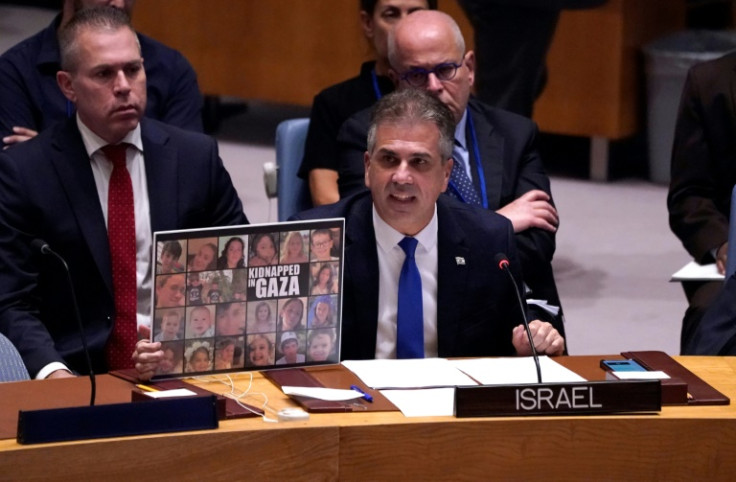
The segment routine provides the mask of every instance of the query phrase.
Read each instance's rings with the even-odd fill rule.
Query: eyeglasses
[[[455,77],[458,68],[462,66],[462,64],[457,64],[452,62],[437,64],[433,69],[428,70],[421,68],[415,68],[410,70],[403,74],[400,78],[405,81],[410,85],[414,87],[423,87],[428,83],[429,74],[433,74],[442,82],[451,80]]]

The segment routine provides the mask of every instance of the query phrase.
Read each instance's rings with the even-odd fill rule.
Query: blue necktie
[[[417,240],[411,237],[406,237],[398,244],[404,250],[406,257],[400,274],[399,283],[397,319],[397,358],[424,358],[423,318],[422,291],[421,279],[414,256],[417,245]]]
[[[451,187],[447,191],[447,193],[463,202],[473,205],[481,206],[481,202],[480,197],[475,188],[464,167],[464,157],[459,143],[456,139],[453,151],[453,157],[454,161],[450,178]]]

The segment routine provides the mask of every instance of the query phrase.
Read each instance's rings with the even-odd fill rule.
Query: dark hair
[[[228,250],[230,246],[233,242],[239,242],[243,248],[244,249],[245,245],[244,241],[241,238],[237,237],[232,237],[227,241],[221,254],[222,256],[226,256]]]
[[[217,319],[223,316],[230,310],[233,305],[241,305],[245,303],[242,301],[234,301],[232,302],[227,302],[221,303],[216,305],[216,313],[215,318]]]
[[[184,342],[180,340],[170,341],[162,342],[161,350],[164,352],[168,350],[172,351],[174,358],[175,362],[181,362],[184,356],[183,349],[184,351]]]
[[[372,16],[374,12],[378,0],[359,0],[360,10],[364,11]],[[433,10],[437,9],[437,0],[426,0],[429,9]]]
[[[257,251],[257,246],[261,239],[267,237],[271,241],[274,248],[274,256],[278,256],[278,246],[272,234],[270,233],[258,233],[253,236],[250,248],[250,252],[251,252],[253,256],[258,256]]]
[[[330,229],[324,228],[319,228],[312,231],[310,237],[310,244],[315,236],[318,235],[325,235],[329,236],[330,240],[332,240],[332,232]]]
[[[73,71],[76,67],[79,48],[77,41],[81,31],[88,28],[99,31],[105,30],[116,31],[122,28],[127,28],[134,34],[140,53],[140,45],[137,36],[130,23],[130,18],[123,10],[106,6],[81,9],[76,12],[67,24],[59,31],[59,39],[61,67],[65,71]]]
[[[234,338],[228,337],[218,340],[218,341],[216,345],[216,351],[220,351],[230,345],[236,345],[236,342]]]
[[[181,256],[182,250],[181,244],[177,241],[168,241],[164,243],[162,250],[162,255],[167,252],[172,254],[177,260]]]
[[[241,245],[241,252],[245,249],[245,242],[241,238],[237,237],[231,237],[226,243],[217,262],[218,269],[224,269],[228,268],[227,263],[227,253],[230,246],[233,242],[239,242]],[[236,267],[240,268],[244,267],[244,252],[243,255],[238,262]]]
[[[209,242],[201,245],[198,250],[200,250],[205,247],[209,248],[212,252],[213,256],[211,260],[204,270],[208,271],[216,269],[218,260],[217,256],[218,248],[214,243]],[[196,257],[197,253],[193,253],[188,256],[187,263],[187,270],[191,269],[191,263],[195,257]]]
[[[382,97],[374,106],[371,113],[371,122],[367,136],[367,151],[372,152],[375,147],[377,125],[382,123],[407,122],[414,124],[420,122],[430,122],[436,125],[440,133],[439,148],[443,163],[452,156],[452,150],[454,142],[455,124],[453,115],[447,106],[434,96],[421,89],[411,88],[393,92]]]
[[[208,347],[204,346],[199,346],[198,348],[194,349],[191,353],[189,358],[187,361],[191,363],[191,362],[194,358],[194,357],[197,353],[202,352],[206,354],[207,355],[207,359],[211,361],[211,355],[210,350]]]
[[[332,266],[328,264],[322,264],[318,270],[317,272],[316,279],[317,284],[319,284],[319,279],[322,271],[324,270],[328,270],[330,274],[330,276],[327,282],[327,286],[330,286],[332,284],[334,276],[334,272]]]

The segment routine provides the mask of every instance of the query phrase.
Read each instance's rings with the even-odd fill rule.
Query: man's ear
[[[364,180],[366,187],[370,188],[370,184],[368,172],[369,172],[370,161],[370,157],[371,157],[368,151],[367,150],[364,154]]]
[[[388,76],[394,85],[395,88],[398,89],[400,78],[399,74],[393,68],[389,66],[388,72]]]
[[[56,79],[60,89],[66,98],[73,103],[76,103],[76,94],[73,87],[72,82],[71,73],[64,71],[58,71],[56,75]]]
[[[445,192],[448,186],[454,162],[453,158],[449,158],[443,166],[443,177],[444,175],[443,183],[443,187],[442,191]]]
[[[360,10],[360,21],[364,36],[368,39],[372,40],[374,35],[374,23],[372,17],[364,10]]]
[[[469,72],[468,77],[471,88],[474,84],[475,68],[475,59],[474,52],[471,50],[466,53],[464,57],[464,61]]]

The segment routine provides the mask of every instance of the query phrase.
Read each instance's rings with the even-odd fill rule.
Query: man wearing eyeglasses
[[[425,90],[441,100],[452,112],[456,122],[455,143],[453,154],[455,163],[446,193],[463,201],[495,211],[511,220],[517,240],[525,283],[531,291],[530,299],[540,300],[534,314],[551,322],[564,337],[563,317],[557,310],[560,305],[551,265],[555,247],[555,235],[559,218],[552,202],[549,179],[544,171],[536,146],[537,127],[530,119],[486,105],[471,96],[475,73],[475,57],[472,51],[466,51],[462,34],[454,20],[440,11],[419,11],[401,20],[389,38],[390,76],[399,89],[416,88]],[[340,150],[338,181],[341,197],[364,190],[363,154],[366,150],[366,134],[369,123],[369,112],[363,110],[346,121],[337,137]]]

